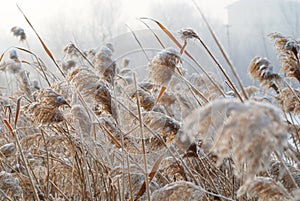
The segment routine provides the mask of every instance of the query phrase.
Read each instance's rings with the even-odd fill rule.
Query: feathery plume
[[[175,49],[171,48],[167,48],[157,54],[152,60],[149,66],[149,71],[147,76],[149,80],[153,82],[158,85],[162,85],[166,86],[169,82],[171,80],[172,76],[175,72],[176,65],[180,62],[181,62],[181,57],[180,55]]]
[[[116,65],[112,57],[112,50],[109,48],[105,46],[102,46],[100,50],[96,53],[94,64],[100,75],[103,79],[110,83],[114,80],[114,77],[116,73]]]
[[[6,171],[1,171],[0,174],[0,188],[3,192],[7,192],[13,197],[17,199],[20,199],[22,195],[22,188],[21,188],[19,180],[16,178],[10,173],[4,172]],[[2,194],[0,194],[0,198],[4,200],[5,200],[5,196],[4,198]]]
[[[295,114],[299,114],[300,110],[300,100],[299,102],[300,94],[300,90],[298,89],[294,89],[292,90],[296,93],[294,94],[291,90],[291,89],[287,87],[281,90],[281,93],[276,96],[276,99],[279,104],[283,109],[285,113],[289,113],[290,112]]]
[[[80,92],[82,96],[86,98],[86,101],[92,104],[93,104],[93,108],[97,108],[100,113],[104,112],[109,114],[113,114],[112,103],[111,93],[110,90],[109,85],[105,80],[101,80],[101,78],[94,73],[91,69],[87,68],[82,68],[76,67],[69,72],[66,78],[68,82],[70,82],[75,90],[74,93],[77,91]]]
[[[279,92],[279,88],[278,83],[279,83],[281,79],[279,75],[278,74],[273,72],[273,67],[269,60],[258,56],[254,58],[251,61],[248,69],[250,77],[253,79],[257,79],[260,82],[261,86],[267,89],[269,88],[273,88],[278,94]]]
[[[271,154],[275,150],[283,150],[287,142],[287,135],[283,120],[280,115],[280,111],[270,104],[264,104],[252,101],[244,103],[238,102],[235,100],[218,100],[211,103],[202,108],[195,111],[189,116],[188,116],[183,128],[186,134],[182,136],[182,142],[188,145],[192,144],[194,142],[203,141],[203,145],[202,147],[207,153],[213,151],[218,157],[218,165],[222,162],[224,158],[232,156],[234,161],[237,161],[243,163],[247,163],[247,177],[252,179],[255,174],[261,170],[262,166],[261,161],[267,162]]]
[[[40,125],[48,125],[56,123],[58,123],[64,120],[63,114],[62,113],[59,109],[60,106],[65,105],[69,105],[63,97],[55,92],[51,89],[43,89],[33,93],[34,102],[33,102],[29,104],[24,107],[25,110],[29,115],[32,121],[33,122]]]
[[[237,193],[238,197],[240,197],[245,194],[247,193],[251,199],[252,198],[256,197],[261,201],[275,201],[279,200],[283,201],[287,201],[291,199],[291,197],[288,192],[282,185],[281,183],[275,181],[271,178],[267,177],[257,177],[252,180],[248,181],[242,186],[239,189]]]
[[[16,152],[16,148],[14,143],[10,143],[8,144],[2,145],[0,148],[0,153],[4,155],[5,157],[9,157],[14,155]]]
[[[269,36],[274,42],[276,50],[278,51],[278,57],[281,63],[281,71],[287,73],[287,76],[293,78],[297,79],[299,83],[300,81],[300,70],[299,57],[300,43],[290,37],[287,37],[282,35],[278,33],[273,33],[269,34]]]
[[[151,196],[152,200],[170,200],[174,201],[187,200],[185,199],[192,200],[202,200],[206,197],[204,193],[200,187],[190,182],[184,181],[177,181],[179,182],[174,182],[167,185],[153,192]]]

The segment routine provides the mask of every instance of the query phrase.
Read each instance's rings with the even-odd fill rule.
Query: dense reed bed
[[[211,33],[218,44],[231,70],[235,76],[231,78],[209,47],[192,29],[182,29],[176,37],[159,22],[153,21],[174,43],[173,47],[161,48],[146,66],[144,77],[138,77],[128,58],[114,58],[114,45],[108,42],[96,50],[81,51],[75,44],[66,45],[62,61],[57,61],[39,35],[36,33],[49,57],[53,60],[56,70],[46,66],[38,56],[27,48],[11,48],[0,56],[0,72],[17,85],[15,87],[8,82],[3,88],[0,98],[0,200],[6,200],[185,200],[299,200],[300,173],[299,168],[300,152],[299,121],[300,101],[299,76],[300,41],[277,33],[270,34],[281,63],[281,72],[275,72],[270,60],[258,56],[249,61],[249,76],[259,82],[259,86],[244,86],[236,73],[235,68],[210,27]],[[214,74],[205,70],[193,55],[186,50],[190,39],[199,42],[199,48],[204,47],[209,56],[223,75],[223,79],[217,79]],[[12,27],[13,35],[26,42],[26,34],[21,27]],[[185,67],[185,57],[191,58],[198,73],[191,73]],[[32,67],[39,76],[39,80],[32,80],[25,67]],[[27,61],[19,57],[20,52],[31,55],[31,60]],[[154,40],[162,41],[155,35]]]

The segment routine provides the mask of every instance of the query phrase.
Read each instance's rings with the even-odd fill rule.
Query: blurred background
[[[142,0],[63,0],[31,0],[9,1],[1,1],[0,14],[0,54],[15,46],[28,48],[41,57],[51,67],[51,63],[34,33],[27,23],[15,4],[20,6],[57,60],[63,59],[64,55],[63,48],[71,42],[83,50],[96,49],[107,42],[111,42],[115,48],[114,57],[118,59],[132,50],[140,48],[129,29],[133,30],[144,48],[162,49],[153,35],[142,22],[136,18],[143,17],[149,17],[157,20],[169,29],[176,37],[179,30],[183,28],[192,28],[202,39],[230,74],[226,64],[197,9],[197,5],[202,10],[225,50],[229,55],[245,85],[252,83],[247,74],[248,65],[254,56],[260,56],[267,57],[273,63],[275,70],[280,68],[272,42],[268,38],[268,33],[277,32],[296,38],[300,37],[300,20],[299,16],[300,0],[197,0],[193,1],[179,0]],[[189,41],[187,48],[205,69],[219,74],[217,68],[198,41]],[[144,21],[149,25],[167,46],[176,47],[163,33],[156,24],[150,21]],[[27,36],[27,43],[18,41],[11,32],[11,27],[18,26],[23,28]],[[147,66],[147,60],[141,56],[132,55],[133,66]],[[150,52],[149,57],[154,56]]]

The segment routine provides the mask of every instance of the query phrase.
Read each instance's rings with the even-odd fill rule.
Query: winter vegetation
[[[276,32],[266,35],[273,45],[272,51],[277,54],[277,61],[258,55],[245,63],[248,67],[244,73],[257,84],[254,85],[245,84],[226,50],[221,43],[216,33],[196,3],[194,5],[212,38],[218,54],[212,50],[204,38],[193,29],[184,27],[174,34],[165,24],[150,18],[139,19],[147,28],[151,42],[159,44],[160,48],[145,48],[134,31],[128,32],[139,46],[139,50],[132,50],[121,56],[115,56],[117,44],[105,41],[99,48],[81,49],[74,43],[66,44],[62,55],[54,54],[26,15],[20,10],[24,18],[35,35],[50,62],[45,62],[40,56],[30,49],[30,42],[24,29],[13,24],[11,37],[16,37],[16,45],[9,48],[0,55],[0,73],[5,79],[5,84],[0,87],[0,200],[100,200],[154,200],[198,200],[295,201],[300,199],[300,120],[299,116],[300,108],[300,41],[291,36]],[[215,69],[203,67],[197,55],[188,51],[191,43],[202,50]],[[135,65],[135,60],[141,60],[145,63],[139,66]],[[276,69],[273,62],[281,64]]]

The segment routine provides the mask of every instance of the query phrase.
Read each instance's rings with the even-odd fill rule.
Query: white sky
[[[47,27],[47,23],[51,18],[60,19],[72,19],[72,23],[76,23],[80,18],[88,19],[89,14],[88,9],[90,5],[88,5],[89,0],[0,0],[1,4],[0,9],[0,49],[2,52],[1,45],[6,45],[7,41],[3,42],[7,37],[11,37],[10,29],[14,26],[18,26],[28,28],[28,25],[15,5],[18,4],[41,35],[43,34],[43,28]],[[175,4],[179,2],[183,2],[188,4],[192,4],[192,0],[120,0],[122,3],[120,17],[125,16],[129,20],[125,22],[134,28],[134,24],[139,22],[135,19],[138,17],[148,17],[150,8],[152,2],[164,2],[166,5]],[[197,3],[206,14],[222,20],[226,21],[227,17],[224,7],[238,0],[195,0]],[[98,1],[115,1],[113,0],[95,0]],[[26,29],[25,32],[27,33],[30,31]]]
[[[0,17],[2,26],[9,24],[19,24],[23,20],[16,6],[17,3],[30,18],[38,23],[42,23],[53,16],[58,14],[65,13],[68,15],[75,14],[74,18],[87,14],[83,12],[88,8],[87,0],[0,0],[1,4],[0,9]],[[163,2],[160,0],[122,0],[122,9],[124,12],[123,14],[133,19],[139,17],[146,16],[150,6],[152,2]],[[223,19],[226,18],[226,13],[224,7],[238,0],[195,0],[201,6],[202,10],[209,14],[213,14],[217,18]],[[167,4],[175,4],[179,1],[192,4],[191,0],[162,0]],[[114,1],[112,0],[105,0],[108,1]]]

